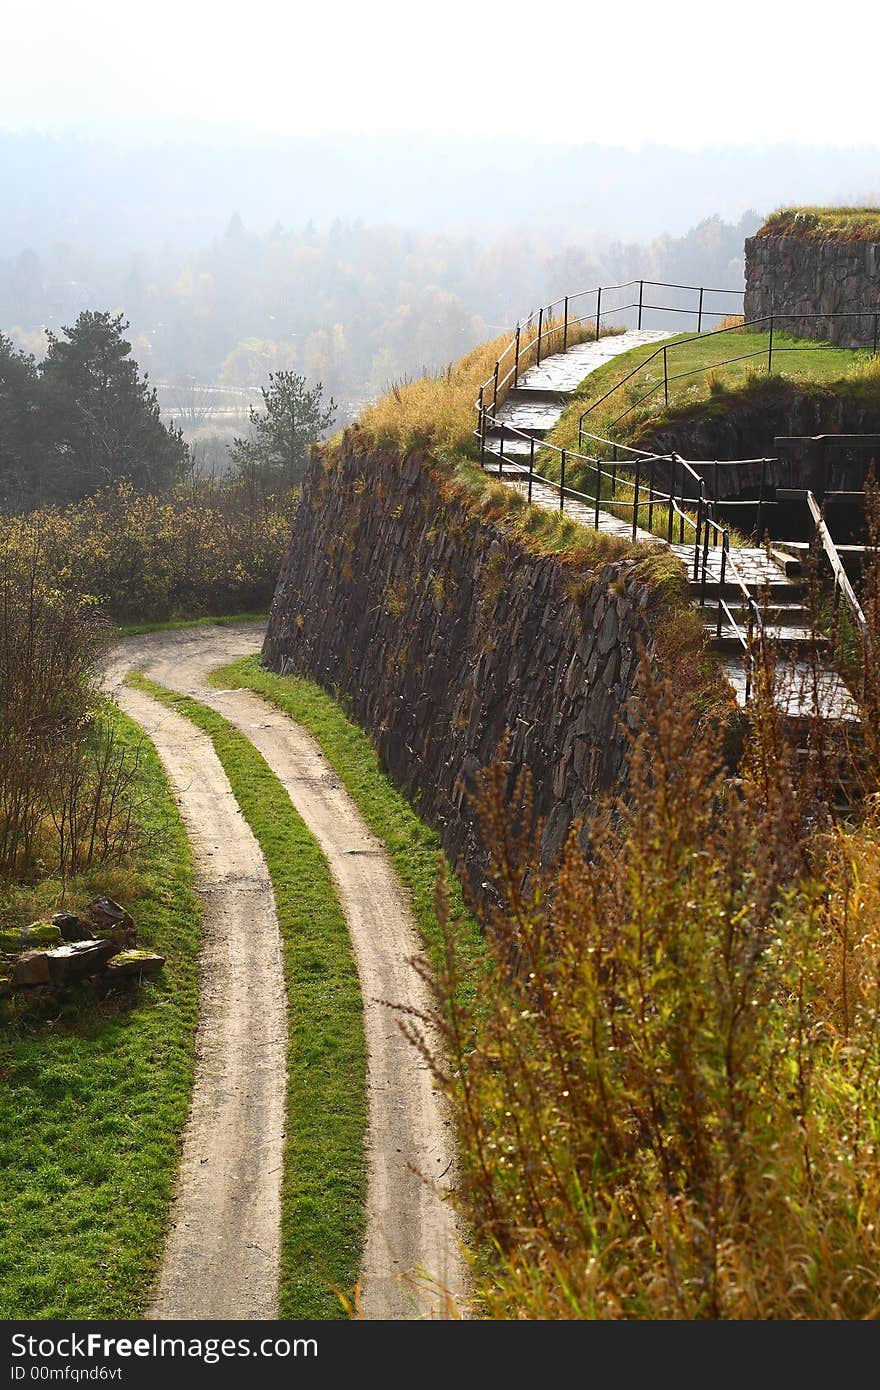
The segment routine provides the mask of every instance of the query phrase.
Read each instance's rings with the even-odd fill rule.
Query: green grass
[[[587,437],[587,433],[650,451],[651,435],[687,414],[691,416],[724,410],[737,392],[751,390],[755,383],[783,380],[820,386],[852,380],[854,384],[871,371],[871,353],[819,343],[803,347],[804,340],[774,332],[773,375],[766,374],[769,334],[737,329],[698,337],[683,334],[666,342],[669,400],[666,404],[663,357],[656,345],[640,346],[606,363],[583,380],[547,441],[558,448],[611,459],[613,449]],[[591,496],[595,487],[595,468],[568,458],[566,484]],[[647,507],[640,507],[637,524],[659,536],[667,535],[668,511],[656,505],[650,518]],[[559,453],[549,449],[538,452],[535,470],[554,480],[560,479]],[[631,521],[632,510],[609,508],[623,519]],[[584,436],[579,435],[580,418],[592,404],[596,408],[583,421]],[[602,497],[610,499],[610,480],[602,479]],[[620,487],[616,495],[630,501],[632,492]],[[747,538],[731,533],[731,544],[744,544]],[[631,476],[625,466],[619,467],[618,477]],[[728,357],[741,357],[745,360],[726,363]],[[658,478],[658,488],[665,486],[665,478]],[[686,530],[686,541],[694,534]]]
[[[104,890],[129,902],[142,943],[166,955],[165,971],[142,984],[131,1008],[84,997],[42,1016],[16,999],[0,1003],[0,1319],[61,1319],[142,1318],[161,1254],[191,1088],[193,1048],[197,1015],[198,905],[194,895],[188,841],[157,755],[130,720],[117,711],[110,713],[126,743],[140,747],[142,795],[140,817],[147,834],[134,871],[112,870],[71,884],[66,902],[82,910],[93,892]],[[6,920],[18,920],[25,908],[42,917],[56,908],[61,884],[50,880],[33,889],[9,893],[3,904]]]
[[[578,418],[592,405],[601,401],[584,421],[584,430],[626,443],[644,420],[665,408],[663,352],[655,346],[636,348],[609,362],[584,379],[550,439],[561,447],[578,448]],[[669,405],[693,404],[708,399],[719,386],[729,390],[767,373],[770,334],[737,328],[698,336],[678,335],[659,347],[665,346],[669,381]],[[774,332],[772,365],[774,374],[810,382],[834,382],[869,361],[870,352],[810,342],[783,332]]]
[[[317,685],[299,677],[275,675],[263,667],[256,655],[221,668],[210,678],[217,687],[250,689],[285,712],[311,732],[375,835],[385,844],[400,879],[410,895],[415,917],[431,958],[437,960],[440,947],[440,933],[434,906],[434,892],[439,865],[445,864],[449,884],[451,915],[457,926],[464,969],[463,990],[469,991],[468,977],[485,963],[485,946],[480,930],[465,905],[461,887],[442,854],[438,835],[421,821],[405,797],[394,786],[382,770],[377,752],[364,731],[348,719],[338,703]]]
[[[366,1060],[359,983],[347,927],[323,854],[294,808],[285,789],[249,740],[216,712],[198,702],[176,694],[137,675],[130,682],[184,716],[209,735],[243,813],[265,855],[273,887],[283,945],[290,1028],[288,1055],[287,1121],[282,1199],[281,1318],[335,1319],[346,1315],[333,1286],[348,1293],[357,1280],[361,1257],[365,1194]]]
[[[248,622],[266,621],[269,614],[246,612],[220,616],[206,616],[174,619],[162,621],[125,624],[119,625],[116,630],[119,636],[141,635],[156,632],[180,630],[185,628],[209,625],[230,625]]]
[[[769,215],[756,234],[760,237],[786,235],[812,240],[838,239],[843,240],[880,240],[880,207],[835,207],[805,206],[780,209]]]

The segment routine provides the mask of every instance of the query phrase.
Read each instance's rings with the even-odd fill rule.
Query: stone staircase
[[[824,720],[853,722],[858,719],[856,705],[840,676],[828,663],[828,643],[814,634],[809,619],[799,558],[779,548],[748,547],[731,550],[734,565],[762,609],[764,633],[776,648],[779,686],[776,698],[789,717],[804,719],[818,710]],[[484,465],[510,486],[525,491],[531,440],[539,444],[557,423],[570,398],[585,377],[614,356],[669,336],[665,332],[640,330],[577,345],[566,352],[553,354],[522,374],[517,385],[509,391],[485,437]],[[740,589],[731,575],[721,585],[722,548],[709,547],[706,582],[694,578],[694,545],[670,545],[688,571],[691,594],[702,615],[708,646],[715,651],[740,704],[745,704],[747,691],[746,660],[740,633],[747,632],[748,620]],[[592,529],[597,524],[595,506],[567,495],[564,512]],[[559,510],[559,488],[533,479],[532,503],[550,510]],[[599,509],[597,529],[631,540],[632,524]],[[638,527],[635,538],[649,544],[666,546],[667,542]],[[724,598],[740,630],[723,614],[718,626],[718,596]]]
[[[496,416],[498,424],[486,432],[486,447],[491,454],[498,455],[502,440],[501,425],[512,428],[539,442],[554,428],[573,393],[586,376],[614,357],[635,347],[660,341],[671,334],[662,331],[634,330],[576,345],[561,353],[553,354],[523,373],[516,386],[510,388]],[[504,440],[504,456],[512,459],[528,457],[530,449],[528,440],[508,434]]]

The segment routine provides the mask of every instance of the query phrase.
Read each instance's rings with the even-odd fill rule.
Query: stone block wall
[[[533,555],[502,529],[478,518],[453,496],[421,454],[399,458],[365,448],[354,434],[335,452],[317,452],[309,471],[271,612],[263,655],[270,669],[306,675],[336,694],[374,740],[387,772],[437,830],[453,863],[466,862],[477,874],[483,857],[467,793],[477,772],[492,761],[507,731],[511,782],[525,764],[534,775],[536,810],[545,820],[543,851],[546,860],[559,850],[574,818],[589,816],[600,792],[618,784],[625,774],[628,744],[621,726],[637,676],[639,644],[654,652],[659,602],[635,561],[613,563],[587,576],[554,558]]]
[[[744,313],[747,321],[773,315],[831,315],[868,313],[866,317],[782,321],[778,327],[805,337],[825,339],[842,346],[875,346],[875,313],[880,327],[880,242],[809,239],[801,237],[765,235],[746,239],[746,283]]]

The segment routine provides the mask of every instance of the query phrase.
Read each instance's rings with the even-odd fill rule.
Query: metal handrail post
[[[480,385],[478,400],[478,427],[480,435],[480,464],[483,464],[485,448],[485,420],[484,397],[484,386]]]
[[[505,427],[502,421],[500,428],[499,458],[498,467],[498,474],[499,478],[503,476],[504,446],[504,433]]]
[[[598,531],[599,526],[600,497],[602,472],[601,467],[601,461],[597,457],[596,464],[595,498],[594,513],[594,529]]]
[[[702,569],[700,588],[700,596],[699,601],[700,607],[705,607],[706,589],[708,569],[709,545],[710,529],[708,515],[704,531],[703,546]]]
[[[601,286],[597,288],[597,302],[596,319],[595,340],[599,342],[600,334],[601,304],[602,290]]]
[[[705,501],[704,490],[704,483],[701,478],[698,497],[697,520],[694,560],[693,580],[696,582],[699,575],[699,564],[701,537],[701,530],[703,521]]]
[[[684,533],[685,519],[684,515],[685,499],[684,493],[685,487],[685,470],[682,466],[680,470],[681,479],[680,490],[679,539],[679,544],[684,545]]]
[[[640,331],[642,327],[643,299],[644,281],[640,279],[639,284],[638,322],[637,326]]]
[[[676,461],[674,457],[670,455],[669,486],[667,531],[667,542],[671,545],[673,537],[674,513],[673,503],[674,491],[674,481]]]
[[[532,494],[534,467],[535,439],[532,435],[530,439],[529,464],[528,491],[528,501],[532,502]]]
[[[640,481],[641,459],[637,457],[635,471],[633,509],[632,534],[632,538],[635,542],[638,526],[638,519],[639,493]]]
[[[703,302],[704,292],[704,287],[700,287],[699,294],[698,319],[697,331],[699,334],[702,330]]]
[[[567,351],[568,341],[569,298],[567,294],[564,299],[564,311],[563,334],[563,351]]]
[[[721,633],[722,615],[722,602],[726,571],[727,551],[728,537],[726,529],[722,536],[722,546],[718,602],[716,628],[716,639],[720,638]]]
[[[520,335],[521,331],[519,325],[517,325],[515,336],[515,350],[514,373],[514,387],[518,386],[519,365],[520,347]]]
[[[561,449],[561,466],[560,489],[560,512],[564,512],[564,496],[565,480],[566,458],[566,449]]]
[[[499,361],[496,360],[494,368],[493,404],[493,417],[497,414],[498,395],[499,365]]]
[[[543,328],[543,315],[544,311],[542,307],[539,311],[538,329],[536,355],[536,365],[540,365],[541,357],[541,343]]]

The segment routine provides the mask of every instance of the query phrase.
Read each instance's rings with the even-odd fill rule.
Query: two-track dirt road
[[[186,1318],[277,1317],[280,1197],[284,1116],[286,1021],[280,945],[272,892],[262,854],[243,818],[209,739],[181,717],[122,683],[131,669],[215,709],[246,735],[276,774],[328,861],[352,939],[363,996],[369,1091],[367,1224],[362,1270],[362,1305],[366,1318],[445,1316],[450,1294],[461,1309],[466,1284],[453,1210],[443,1194],[455,1166],[451,1121],[423,1060],[403,1036],[387,1001],[421,1010],[428,1006],[426,985],[409,962],[422,951],[418,933],[390,861],[309,733],[251,691],[218,691],[206,683],[211,670],[259,649],[263,629],[247,624],[234,627],[202,627],[129,639],[118,647],[106,682],[122,706],[149,734],[166,766],[192,841],[205,916],[196,1076],[173,1222],[152,1316]]]

